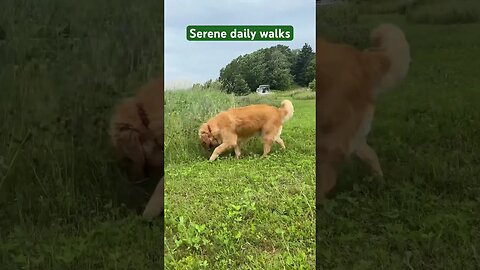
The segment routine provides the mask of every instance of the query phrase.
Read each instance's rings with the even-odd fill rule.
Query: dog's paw
[[[209,159],[209,162],[212,162],[218,158],[218,155],[212,154]]]
[[[369,187],[368,189],[372,192],[376,194],[380,194],[383,193],[386,187],[386,183],[384,178],[383,176],[378,174],[374,174],[366,177],[363,179],[369,183]]]
[[[379,172],[381,173],[375,173],[373,176],[374,181],[376,182],[379,188],[383,189],[385,186],[385,179],[383,173]]]
[[[376,181],[377,179],[378,186],[380,189],[384,189],[386,185],[385,178],[384,179],[383,175],[378,175],[380,176],[376,176]]]

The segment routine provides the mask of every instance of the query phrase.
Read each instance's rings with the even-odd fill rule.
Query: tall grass
[[[475,0],[390,0],[371,0],[369,1],[363,1],[356,4],[355,7],[360,14],[397,14],[406,15],[407,20],[408,22],[425,24],[446,24],[471,23],[479,21],[480,17],[480,2]]]
[[[201,124],[219,112],[236,106],[236,103],[233,95],[224,93],[217,89],[205,89],[203,90],[189,90],[167,91],[165,95],[165,99],[166,103],[165,108],[165,159],[166,163],[175,163],[190,160],[194,157],[201,158],[202,150],[198,140],[198,129]],[[198,153],[196,155],[191,153]]]
[[[419,4],[407,10],[406,17],[409,22],[425,24],[446,24],[469,23],[478,22],[480,18],[480,2],[475,0],[460,0],[458,1],[420,1]]]
[[[368,38],[369,30],[363,26],[357,24],[359,17],[359,11],[356,5],[347,3],[343,3],[330,6],[317,6],[317,28],[317,35],[332,41],[341,42],[345,42],[357,46],[363,47],[367,46],[369,42]]]
[[[417,0],[374,0],[372,1],[363,1],[359,3],[357,7],[360,13],[363,14],[405,14],[406,10]]]

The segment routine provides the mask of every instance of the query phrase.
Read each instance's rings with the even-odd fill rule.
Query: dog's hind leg
[[[265,128],[263,134],[262,133],[263,145],[263,153],[262,158],[264,158],[270,153],[273,142],[279,143],[283,149],[285,145],[284,145],[283,141],[280,137],[281,131],[282,131],[282,127],[281,126],[278,128]]]
[[[279,137],[277,137],[276,139],[275,137],[275,142],[279,144],[281,147],[283,151],[286,147],[283,140]]]
[[[236,159],[239,159],[241,154],[241,152],[239,144],[237,143],[234,147],[234,148]]]
[[[282,150],[284,150],[286,148],[284,142],[280,137],[282,131],[282,127],[281,126],[274,140],[277,143],[281,146]]]
[[[375,151],[367,144],[366,139],[364,139],[360,141],[355,150],[355,154],[359,157],[359,159],[366,163],[375,175],[382,177],[383,176],[383,172],[377,155]]]
[[[262,158],[266,158],[270,151],[271,151],[271,147],[273,143],[274,140],[270,138],[266,137],[266,139],[264,136],[263,141],[263,153]]]
[[[276,141],[276,136],[277,132],[276,132],[272,134],[266,133],[263,136],[263,153],[262,158],[266,158],[269,153],[270,153],[273,142]]]

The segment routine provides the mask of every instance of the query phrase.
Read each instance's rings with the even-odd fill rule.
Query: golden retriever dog
[[[215,148],[208,161],[214,161],[221,154],[227,150],[234,149],[237,160],[241,154],[240,145],[257,134],[261,135],[263,142],[263,153],[262,157],[266,157],[270,151],[273,142],[278,143],[285,150],[285,145],[283,141],[280,137],[282,130],[283,124],[293,116],[294,110],[292,102],[288,100],[284,100],[279,108],[263,104],[252,105],[238,108],[233,108],[218,114],[201,125],[198,132],[200,140],[204,147],[208,149]]]
[[[138,184],[148,180],[148,179],[158,181],[157,187],[154,192],[144,212],[144,217],[151,218],[161,213],[163,209],[163,204],[164,144],[164,96],[163,79],[156,79],[138,89],[135,96],[124,99],[116,106],[110,125],[110,135],[112,143],[120,160],[122,161],[126,170],[130,182]]]
[[[367,135],[369,134],[374,116],[375,102],[378,94],[397,87],[404,79],[408,72],[411,59],[409,45],[402,30],[393,24],[383,24],[371,31],[371,39],[372,47],[363,51],[348,45],[333,43],[317,37],[316,49],[317,53],[316,64],[317,72],[316,76],[317,90],[316,100],[317,104],[316,118],[317,132],[317,204],[336,186],[338,168],[349,155],[354,154],[371,168],[373,172],[383,181],[383,173],[376,152],[367,144]]]

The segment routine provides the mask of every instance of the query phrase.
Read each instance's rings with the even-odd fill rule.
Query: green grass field
[[[314,203],[315,171],[315,106],[314,93],[303,91],[282,92],[266,97],[259,97],[255,94],[245,97],[234,97],[214,90],[196,91],[166,92],[166,144],[165,261],[166,269],[285,269],[313,269],[315,260],[315,208]],[[294,117],[284,125],[282,137],[287,148],[284,152],[276,144],[267,159],[259,159],[263,149],[260,139],[256,138],[242,148],[242,157],[237,161],[231,152],[223,155],[213,163],[208,162],[209,153],[201,149],[197,133],[198,127],[211,116],[229,107],[257,103],[267,103],[278,106],[283,98],[291,99],[295,108]]]
[[[353,158],[342,170],[335,198],[329,201],[319,211],[317,219],[317,269],[480,269],[480,85],[479,69],[480,41],[480,24],[427,25],[407,23],[402,15],[360,15],[357,26],[370,29],[380,23],[391,22],[398,24],[404,29],[411,45],[413,62],[407,80],[401,88],[380,98],[372,131],[369,138],[370,143],[377,152],[384,171],[386,183],[385,188],[380,188],[360,162]]]

